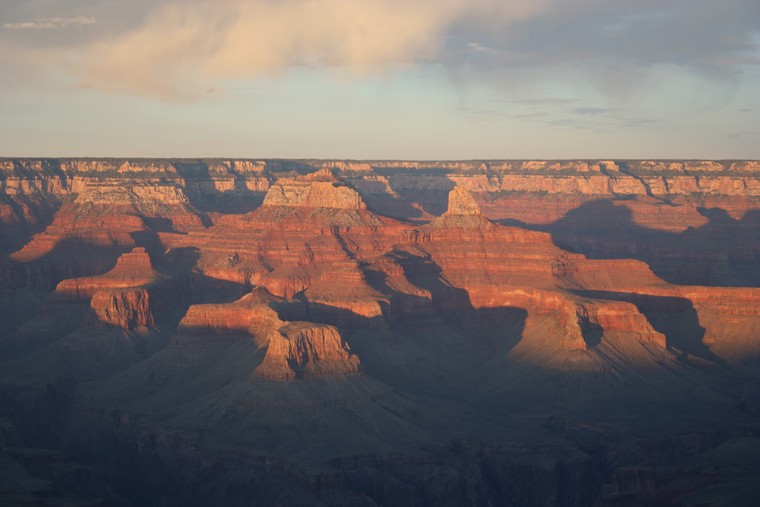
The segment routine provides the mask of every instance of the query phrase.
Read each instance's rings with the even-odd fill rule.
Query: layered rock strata
[[[308,322],[290,322],[282,320],[275,309],[284,315],[296,313],[289,306],[300,305],[300,302],[290,302],[272,295],[263,289],[256,289],[234,303],[226,304],[204,304],[191,306],[179,326],[179,333],[197,335],[228,335],[233,334],[244,335],[267,350],[262,363],[254,369],[253,374],[257,377],[286,382],[301,378],[358,373],[361,369],[359,358],[351,352],[349,347],[335,327],[327,325]]]
[[[136,506],[162,498],[178,504],[233,502],[353,504],[369,503],[488,504],[512,497],[516,502],[586,505],[596,500],[657,502],[708,478],[719,483],[711,464],[695,479],[674,478],[684,465],[730,438],[756,433],[757,342],[760,300],[757,278],[755,163],[578,161],[552,162],[132,161],[4,161],[1,232],[12,239],[3,243],[0,281],[6,307],[32,307],[2,322],[0,354],[4,412],[31,441],[65,447],[93,468],[103,467]],[[727,470],[742,466],[729,448]]]
[[[99,320],[107,324],[127,329],[145,328],[154,324],[155,303],[150,300],[158,294],[157,288],[168,280],[153,268],[151,260],[144,248],[136,248],[120,256],[113,269],[103,275],[63,280],[56,288],[56,294],[66,299],[75,301],[88,300]]]
[[[271,334],[267,353],[262,364],[255,369],[256,375],[268,379],[282,381],[290,381],[303,377],[315,377],[329,375],[358,373],[361,368],[358,357],[353,355],[335,327],[301,322],[287,324]]]

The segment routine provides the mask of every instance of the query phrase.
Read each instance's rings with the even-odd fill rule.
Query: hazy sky
[[[0,156],[90,156],[394,158],[760,158],[760,0],[69,0],[0,0]]]

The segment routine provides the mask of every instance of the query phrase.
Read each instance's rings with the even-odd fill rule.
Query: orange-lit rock
[[[592,326],[598,326],[599,330],[605,333],[615,332],[629,334],[635,339],[644,343],[656,345],[662,348],[666,348],[666,340],[663,334],[653,329],[649,321],[633,304],[619,301],[597,301],[592,303],[586,302],[578,304],[576,310],[579,326],[582,332],[587,332]]]
[[[273,305],[284,304],[285,300],[273,296],[263,289],[258,288],[233,303],[219,304],[197,304],[190,307],[180,322],[179,327],[180,331],[187,333],[240,334],[259,335],[257,339],[264,340],[268,331],[261,331],[262,327],[266,329],[279,327],[282,323],[277,314],[270,306]]]
[[[299,178],[278,180],[267,192],[263,205],[268,206],[285,206],[319,208],[354,209],[366,209],[366,205],[358,193],[337,179],[329,169],[325,168],[313,174]]]
[[[270,335],[269,347],[263,363],[255,369],[256,375],[272,380],[291,381],[300,377],[314,377],[328,375],[357,373],[362,369],[357,356],[353,355],[335,327],[302,322],[294,322],[286,325]]]
[[[90,305],[95,312],[99,320],[107,324],[126,329],[144,328],[154,324],[154,318],[150,306],[150,295],[147,289],[141,288],[104,290],[95,292],[92,297]]]
[[[760,165],[756,162],[580,160],[538,161],[94,160],[0,160],[0,385],[4,408],[0,424],[0,458],[28,462],[45,473],[44,484],[54,484],[58,504],[61,491],[86,491],[95,503],[108,488],[87,489],[88,482],[103,476],[115,480],[116,503],[144,504],[155,491],[179,504],[270,503],[489,505],[508,499],[516,505],[665,504],[740,499],[756,490],[758,359],[760,328]],[[50,473],[48,449],[22,450],[16,445],[53,445],[60,439],[80,462],[69,472],[57,461]],[[718,489],[713,481],[731,478]]]
[[[85,299],[92,297],[95,292],[102,289],[113,289],[139,287],[157,283],[165,278],[153,268],[149,255],[144,248],[138,247],[127,253],[120,255],[114,268],[105,274],[96,276],[68,279],[59,283],[56,289],[57,293],[74,298]]]
[[[131,291],[110,300],[98,292],[144,288],[151,306],[166,299],[154,289],[169,279],[152,267],[145,249],[122,255],[139,244],[161,260],[162,251],[195,251],[180,277],[201,278],[239,294],[256,287],[266,290],[291,312],[345,329],[385,329],[410,319],[430,319],[509,307],[527,313],[526,336],[531,336],[531,326],[548,325],[565,351],[588,350],[584,324],[607,335],[663,347],[662,332],[652,329],[648,314],[637,307],[670,301],[689,302],[716,348],[730,349],[752,331],[757,299],[753,287],[719,287],[723,285],[752,285],[757,264],[756,212],[760,207],[759,173],[756,162],[665,161],[557,161],[387,162],[214,160],[210,161],[92,160],[7,160],[0,163],[6,200],[21,204],[0,209],[11,244],[27,241],[0,263],[0,283],[9,288],[57,286],[57,293],[89,300],[102,320],[117,322],[149,322]],[[258,317],[255,305],[195,304],[186,312],[180,328],[244,334]],[[46,208],[51,222],[42,230],[31,234],[18,225],[39,213],[42,224]],[[407,221],[384,217],[377,209],[388,210]],[[120,309],[134,305],[134,319]]]
[[[170,295],[171,289],[167,289],[165,285],[168,279],[153,268],[149,255],[144,249],[138,247],[127,253],[121,255],[118,259],[115,267],[103,275],[67,279],[60,282],[56,288],[56,294],[67,300],[75,301],[90,300],[90,306],[97,316],[99,320],[107,324],[127,329],[143,329],[154,324],[154,314],[156,307],[160,307],[162,302],[156,299],[176,297]]]
[[[447,214],[454,215],[476,215],[480,214],[480,208],[470,192],[462,187],[456,186],[449,194],[448,201]]]

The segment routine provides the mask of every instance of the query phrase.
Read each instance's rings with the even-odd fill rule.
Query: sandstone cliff
[[[99,320],[107,324],[129,330],[130,329],[143,328],[153,325],[155,321],[150,306],[150,295],[146,289],[136,288],[117,290],[103,290],[93,293],[91,305]]]
[[[471,193],[462,187],[456,186],[449,194],[448,201],[447,214],[454,215],[480,215],[480,208],[473,197]]]
[[[138,506],[162,497],[178,505],[227,503],[416,504],[496,504],[508,497],[518,504],[666,503],[697,503],[694,489],[724,483],[716,458],[726,455],[725,442],[757,433],[759,291],[757,163],[680,161],[484,161],[450,162],[187,160],[5,160],[0,167],[0,296],[4,305],[0,330],[1,440],[0,457],[56,477],[54,484],[83,489],[97,468]],[[18,451],[21,438],[65,448],[88,466],[69,476],[33,460],[50,454]],[[758,483],[752,469],[721,492]],[[725,471],[744,470],[730,448]]]
[[[65,299],[73,301],[89,300],[91,308],[101,322],[128,330],[135,329],[143,329],[155,323],[154,314],[157,302],[150,300],[160,295],[159,285],[167,283],[167,278],[155,270],[148,254],[144,248],[135,248],[131,252],[121,255],[113,269],[102,275],[62,280],[56,288],[56,293]]]
[[[149,255],[144,248],[138,247],[129,252],[124,254],[119,257],[114,268],[104,274],[90,277],[67,279],[58,284],[55,291],[60,294],[74,298],[88,299],[97,291],[103,289],[110,289],[140,287],[158,283],[166,279],[154,269]]]
[[[274,296],[264,289],[258,288],[234,302],[226,304],[204,304],[191,306],[179,325],[179,333],[187,335],[216,335],[209,344],[212,348],[223,336],[244,335],[250,340],[260,346],[266,347],[266,354],[262,363],[252,371],[258,377],[279,381],[292,381],[298,378],[355,373],[361,370],[359,358],[354,355],[335,327],[311,322],[288,322],[279,315],[306,315],[301,302],[288,300]],[[197,346],[199,338],[193,338],[191,342]]]
[[[279,180],[269,189],[263,203],[264,206],[284,206],[318,208],[354,209],[366,209],[366,205],[356,191],[348,187],[337,178],[333,174],[329,169],[324,168],[319,171],[301,178],[284,178]]]
[[[288,324],[271,335],[266,356],[262,364],[256,368],[255,372],[258,376],[272,380],[291,381],[301,377],[312,377],[325,375],[350,374],[360,371],[359,359],[351,353],[348,346],[334,327],[301,322]]]

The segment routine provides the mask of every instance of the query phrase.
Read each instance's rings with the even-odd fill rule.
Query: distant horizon
[[[664,158],[658,157],[571,157],[549,158],[534,157],[504,158],[401,158],[334,158],[312,157],[253,157],[245,156],[241,157],[233,156],[158,156],[154,157],[146,156],[10,156],[0,155],[0,160],[80,160],[137,161],[141,160],[150,161],[158,160],[165,161],[256,161],[329,162],[354,162],[358,163],[379,162],[494,162],[526,162],[530,161],[553,162],[566,162],[579,161],[583,162],[598,161],[626,161],[637,162],[650,161],[673,162],[695,162],[704,161],[725,163],[730,162],[760,162],[760,158],[719,158],[687,157],[679,158],[668,157]]]

